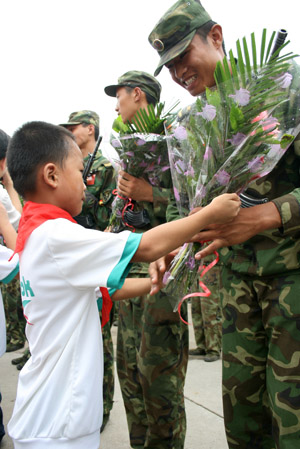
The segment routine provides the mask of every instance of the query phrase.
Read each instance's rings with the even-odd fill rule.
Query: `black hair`
[[[6,156],[7,149],[9,142],[10,138],[4,131],[0,129],[0,160],[3,160]]]
[[[139,86],[134,86],[137,87],[139,87],[145,94],[147,103],[149,104],[153,104],[151,105],[156,106],[157,102],[153,97],[143,90],[143,88]],[[124,86],[127,93],[131,93],[134,88],[135,87],[126,86]]]
[[[91,123],[84,123],[86,122],[80,124],[84,127],[90,126],[88,125],[92,124],[94,127],[94,135],[96,142],[99,136],[99,128],[98,126]]]
[[[32,121],[24,124],[15,132],[10,140],[7,151],[7,164],[15,189],[21,196],[25,198],[27,193],[36,191],[36,177],[37,171],[40,166],[49,162],[57,164],[62,167],[71,147],[71,141],[75,142],[75,138],[70,131],[63,127],[40,121]]]
[[[203,41],[207,42],[207,36],[209,33],[211,29],[211,28],[217,23],[211,20],[210,20],[203,25],[197,29],[196,34],[197,35],[201,37]],[[224,40],[223,39],[222,46],[223,50],[225,55],[226,55],[226,52]]]

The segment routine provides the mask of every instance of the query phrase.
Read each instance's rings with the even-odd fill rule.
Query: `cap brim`
[[[105,93],[109,96],[114,97],[116,97],[117,91],[117,89],[121,86],[119,85],[109,85],[104,88]]]
[[[81,122],[69,122],[67,123],[59,124],[59,126],[64,126],[62,127],[77,125],[83,123]]]
[[[154,76],[157,76],[160,72],[165,64],[166,64],[175,58],[183,52],[188,46],[191,42],[196,33],[196,29],[190,33],[186,36],[179,42],[164,53],[164,54],[161,58],[157,67],[154,73]]]

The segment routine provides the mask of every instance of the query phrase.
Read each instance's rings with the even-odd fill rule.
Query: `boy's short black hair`
[[[42,165],[51,162],[62,166],[69,153],[71,140],[75,142],[75,138],[72,133],[63,127],[40,121],[32,121],[24,124],[15,132],[10,140],[7,152],[7,166],[16,190],[22,197],[26,197],[26,193],[35,192],[36,186],[36,176],[38,168]]]
[[[0,160],[3,160],[6,156],[7,149],[9,142],[10,138],[4,131],[0,129]]]

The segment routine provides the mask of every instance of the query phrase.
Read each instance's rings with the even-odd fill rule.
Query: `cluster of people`
[[[268,202],[241,210],[237,194],[225,194],[215,198],[209,205],[184,218],[179,218],[174,202],[171,174],[166,170],[155,188],[147,179],[134,177],[122,169],[117,175],[99,147],[85,184],[81,175],[99,136],[99,115],[89,109],[71,113],[68,121],[57,125],[41,122],[24,123],[9,140],[6,162],[13,183],[5,184],[12,200],[19,196],[25,201],[18,214],[18,228],[12,229],[13,220],[0,206],[0,230],[5,240],[3,261],[9,253],[10,262],[5,262],[1,278],[3,282],[13,279],[20,263],[21,292],[30,356],[20,373],[16,401],[8,430],[16,448],[99,448],[100,434],[108,421],[113,403],[114,385],[113,349],[111,327],[114,317],[114,302],[118,302],[117,370],[126,413],[131,448],[183,449],[186,427],[184,388],[189,354],[203,357],[206,362],[217,360],[222,352],[223,374],[223,404],[225,428],[229,448],[293,449],[300,444],[300,411],[299,375],[300,311],[298,306],[300,259],[300,139],[296,138],[273,171],[251,185],[251,189],[268,198]],[[133,69],[120,76],[117,83],[104,88],[105,93],[117,99],[116,111],[125,124],[132,121],[139,111],[159,102],[162,88],[156,77],[165,66],[173,80],[195,97],[215,85],[214,72],[218,61],[222,62],[226,55],[221,25],[214,22],[198,0],[179,0],[162,16],[149,35],[149,42],[161,57],[154,75]],[[212,292],[210,298],[193,300],[192,310],[197,348],[189,351],[187,326],[173,310],[170,299],[161,289],[163,276],[170,259],[170,253],[191,239],[212,242],[197,255],[204,258],[219,250],[220,263],[209,271],[205,280]],[[120,196],[130,198],[146,211],[149,219],[146,225],[133,233],[128,225],[122,232],[114,233],[108,227],[115,190]],[[181,314],[187,321],[187,304],[183,303]]]

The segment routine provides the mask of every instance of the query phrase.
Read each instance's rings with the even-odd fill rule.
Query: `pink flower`
[[[268,115],[267,111],[262,111],[259,115],[252,120],[251,123],[253,123],[263,120],[268,117]]]
[[[237,146],[243,142],[243,141],[246,137],[246,135],[238,132],[238,133],[232,136],[232,139],[228,139],[228,140],[233,146]]]
[[[179,140],[183,140],[187,139],[187,133],[186,129],[182,126],[179,126],[175,129],[174,134],[175,138]]]
[[[195,115],[199,115],[202,116],[205,120],[210,121],[211,121],[215,118],[216,114],[216,108],[212,105],[206,104],[203,109],[202,112],[199,112]]]
[[[212,156],[212,152],[213,152],[212,148],[207,146],[205,152],[204,156],[204,160],[209,160]]]
[[[220,185],[227,185],[230,179],[230,177],[229,173],[224,170],[220,170],[215,176],[215,177],[217,181]]]
[[[293,77],[290,73],[286,72],[284,74],[276,79],[276,81],[279,85],[281,88],[285,88],[289,87],[292,81]]]
[[[249,162],[248,163],[248,168],[250,172],[254,173],[258,171],[261,167],[261,166],[264,161],[264,157],[262,156],[260,157],[256,157]]]
[[[184,175],[187,176],[189,176],[194,177],[195,175],[195,173],[193,167],[191,167],[193,166],[189,167],[187,171],[185,171]]]
[[[178,189],[175,187],[174,188],[174,193],[175,199],[176,201],[180,201],[180,197]]]
[[[233,98],[238,105],[244,106],[248,104],[249,102],[250,97],[250,93],[247,89],[241,88],[238,91],[237,89],[235,94],[228,95],[230,96],[229,97]]]
[[[147,142],[144,140],[139,138],[136,142],[137,146],[141,146],[145,144]]]

